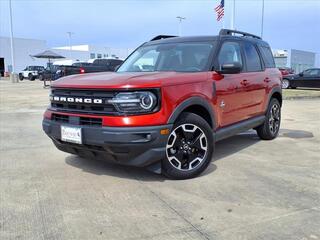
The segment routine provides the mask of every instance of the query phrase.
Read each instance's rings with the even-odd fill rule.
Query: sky
[[[124,48],[134,48],[155,36],[161,34],[178,35],[178,20],[175,16],[182,16],[186,18],[182,23],[182,36],[207,35],[217,35],[223,25],[229,29],[233,0],[225,0],[225,11],[224,22],[217,22],[214,10],[220,0],[126,0],[111,1],[95,0],[12,0],[13,24],[14,37],[41,39],[46,40],[49,47],[62,46],[68,45],[67,31],[75,32],[72,36],[72,44],[93,44]],[[296,49],[312,51],[320,55],[320,0],[265,0],[264,29],[263,38],[275,49]],[[262,0],[235,0],[235,29],[260,35],[261,30],[261,18]],[[10,36],[9,19],[9,0],[0,0],[0,36]]]

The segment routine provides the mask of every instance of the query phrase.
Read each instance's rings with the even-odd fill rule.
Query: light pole
[[[11,59],[12,67],[10,77],[12,82],[18,82],[17,75],[15,73],[15,62],[14,49],[13,32],[12,12],[12,7],[11,0],[9,0],[9,7],[10,29],[10,39],[11,55]]]
[[[67,32],[68,36],[69,44],[69,50],[72,50],[71,40],[71,36],[75,33],[73,32]]]
[[[67,32],[69,43],[70,58],[71,60],[72,58],[72,51],[71,38],[74,33],[75,32],[69,32],[71,31]]]
[[[182,19],[183,20],[187,19],[184,17],[178,16],[175,18],[179,19],[179,24],[178,33],[180,37],[182,34],[182,25],[181,27],[182,23]]]

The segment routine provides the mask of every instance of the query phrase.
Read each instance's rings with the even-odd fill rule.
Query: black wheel
[[[279,132],[281,119],[281,107],[279,101],[274,98],[270,100],[269,106],[266,114],[266,118],[264,123],[258,127],[256,129],[258,135],[261,139],[266,140],[271,140],[277,137]]]
[[[31,81],[35,80],[35,78],[30,72],[28,75],[28,79]]]
[[[44,79],[44,78],[43,74],[40,74],[38,78],[39,78],[40,81],[43,81]]]
[[[211,161],[214,149],[213,134],[212,130],[208,123],[204,119],[197,115],[192,113],[183,113],[175,124],[168,138],[166,149],[166,157],[162,162],[162,167],[164,175],[173,179],[186,179],[195,177],[205,170]]]
[[[282,88],[284,89],[288,89],[290,87],[290,83],[289,80],[285,79],[283,79],[282,82]]]
[[[20,72],[19,74],[19,79],[21,82],[24,78],[22,74]]]

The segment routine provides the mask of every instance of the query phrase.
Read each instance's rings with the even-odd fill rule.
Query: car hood
[[[66,88],[116,88],[120,89],[137,88],[151,88],[160,87],[164,85],[173,85],[177,84],[182,81],[188,81],[192,82],[205,80],[207,75],[205,72],[192,73],[172,72],[153,72],[145,73],[138,72],[126,73],[104,72],[102,73],[94,73],[73,75],[61,78],[53,82],[51,86],[53,87]]]

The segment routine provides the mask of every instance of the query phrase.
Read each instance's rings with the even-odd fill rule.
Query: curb
[[[283,100],[305,100],[316,99],[320,99],[320,96],[296,96],[294,97],[283,97]]]

